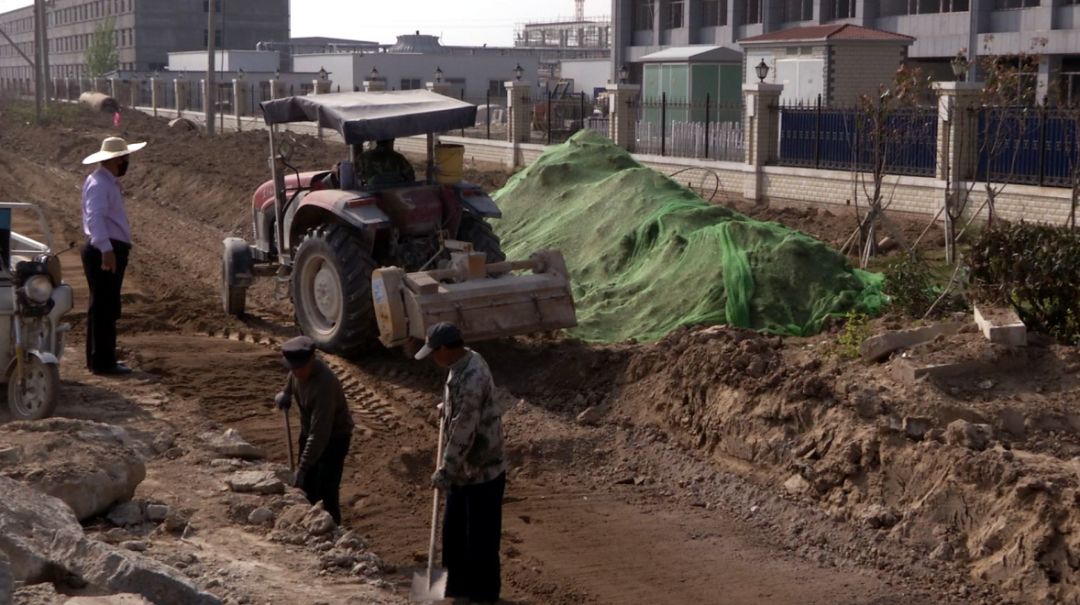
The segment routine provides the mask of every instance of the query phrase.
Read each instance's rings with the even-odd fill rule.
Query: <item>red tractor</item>
[[[227,313],[240,316],[245,312],[246,291],[257,275],[272,276],[289,282],[298,327],[325,351],[352,356],[376,346],[380,338],[387,347],[422,337],[427,325],[441,319],[457,321],[468,338],[470,331],[489,337],[574,326],[568,282],[562,274],[566,300],[548,311],[547,319],[532,310],[538,297],[527,292],[541,286],[515,280],[511,271],[531,268],[538,273],[566,270],[557,263],[507,264],[499,240],[486,220],[502,216],[494,201],[477,185],[437,178],[434,158],[435,134],[473,125],[477,107],[426,90],[370,93],[344,93],[284,98],[261,104],[270,131],[271,179],[256,189],[253,199],[254,244],[236,237],[224,240],[222,302]],[[427,175],[423,182],[396,182],[373,178],[364,183],[356,171],[365,142],[427,134]],[[290,164],[288,145],[277,143],[276,124],[313,121],[342,135],[350,154],[335,170],[303,171]],[[383,267],[393,267],[404,275],[390,295],[396,313],[376,317],[372,275]],[[407,295],[407,286],[416,283],[415,273],[430,270],[446,283],[441,292],[425,289],[424,304]],[[497,281],[483,293],[474,288],[451,295],[454,284],[470,278]],[[498,311],[491,306],[492,296],[511,291],[522,294],[526,297]],[[377,279],[379,304],[388,305],[385,285]],[[471,272],[456,273],[450,269],[458,261],[471,264]],[[497,316],[508,309],[511,317],[529,317],[519,321],[504,321]],[[432,310],[449,297],[455,299],[449,310]],[[492,316],[499,320],[497,329],[479,327]],[[516,303],[531,309],[525,316],[513,310]]]

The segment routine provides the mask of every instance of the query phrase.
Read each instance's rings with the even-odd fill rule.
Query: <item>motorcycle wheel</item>
[[[52,415],[57,405],[60,386],[59,368],[52,364],[46,364],[36,357],[30,355],[24,363],[24,379],[20,382],[16,377],[16,370],[14,366],[8,377],[8,408],[15,420],[40,420]]]

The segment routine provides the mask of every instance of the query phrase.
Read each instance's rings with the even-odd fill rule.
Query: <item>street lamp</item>
[[[441,67],[437,67],[434,80],[436,84],[442,84],[444,77],[444,73],[441,69]]]
[[[276,69],[274,73],[274,79],[278,82],[281,78],[281,74],[280,69]]]
[[[759,79],[759,82],[763,83],[768,74],[770,69],[763,57],[760,62],[755,68],[756,74]]]
[[[380,75],[377,69],[374,66],[370,73],[368,78],[370,81],[374,81],[379,79]]]
[[[328,78],[328,72],[322,67],[320,67],[320,69],[318,73],[318,76],[321,81],[326,81]]]
[[[515,78],[517,81],[521,81],[523,77],[524,73],[524,69],[522,67],[519,62],[516,66],[514,70]]]
[[[245,72],[243,68],[239,68],[237,74],[237,79],[242,82],[245,78]]]
[[[618,74],[619,79],[619,83],[626,83],[629,78],[629,69],[624,63],[620,68]]]
[[[969,62],[962,52],[958,52],[956,56],[951,61],[951,67],[954,75],[957,81],[963,81],[967,73],[969,66]]]

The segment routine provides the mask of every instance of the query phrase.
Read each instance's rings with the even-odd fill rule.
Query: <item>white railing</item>
[[[672,121],[668,124],[665,135],[665,143],[661,144],[661,125],[658,121],[642,120],[637,123],[635,152],[643,154],[709,159],[723,161],[741,161],[744,157],[744,145],[743,128],[739,122],[727,122],[713,123],[709,125],[707,155],[706,147],[705,123]]]

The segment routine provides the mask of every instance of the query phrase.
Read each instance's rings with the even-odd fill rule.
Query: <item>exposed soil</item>
[[[481,345],[505,397],[514,402],[505,424],[511,464],[503,544],[505,597],[517,603],[1077,603],[1077,489],[1080,419],[1075,409],[1080,358],[1076,350],[1045,344],[1028,348],[1021,365],[990,377],[966,374],[944,381],[905,382],[898,358],[876,366],[840,361],[830,352],[836,335],[784,341],[738,330],[682,330],[653,345],[594,346],[560,338],[520,339]],[[404,603],[409,578],[425,559],[436,400],[442,375],[437,369],[388,352],[355,361],[327,358],[343,380],[358,424],[343,483],[344,526],[356,530],[382,562],[382,582],[324,570],[315,551],[279,542],[241,519],[253,502],[230,495],[196,435],[232,426],[279,463],[288,460],[281,417],[266,407],[283,379],[273,346],[294,333],[290,307],[264,282],[250,296],[251,316],[244,323],[223,316],[218,297],[221,238],[248,232],[250,192],[266,178],[264,136],[248,132],[211,139],[170,131],[161,120],[125,113],[122,137],[150,142],[124,181],[136,239],[120,341],[137,374],[124,380],[105,380],[81,372],[81,307],[87,300],[76,257],[65,257],[80,307],[64,368],[64,399],[57,414],[119,423],[151,439],[172,433],[176,445],[152,460],[138,496],[190,510],[195,536],[149,535],[149,556],[186,566],[200,585],[235,602]],[[86,170],[77,163],[113,131],[109,117],[83,114],[77,122],[35,129],[9,120],[0,107],[0,199],[34,201],[45,207],[60,241],[81,241],[78,190]],[[789,224],[838,245],[854,230],[854,219],[821,211],[750,209],[752,215]],[[297,137],[295,160],[301,169],[329,166],[344,150],[310,137]],[[973,333],[934,346],[922,355],[949,355],[958,348],[978,356],[989,346]],[[987,443],[966,442],[957,421],[991,425]],[[494,188],[506,175],[473,172],[468,177]],[[595,419],[576,419],[590,407]]]

